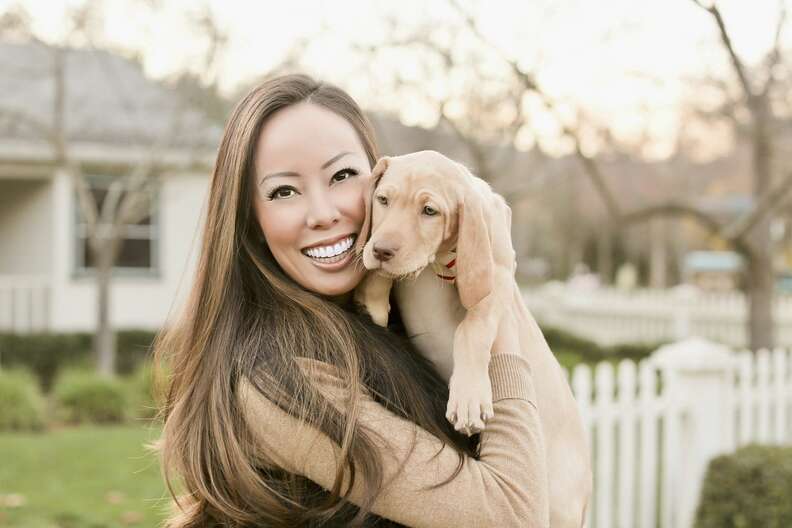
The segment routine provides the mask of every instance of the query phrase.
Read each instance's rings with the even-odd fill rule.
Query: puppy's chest
[[[442,361],[451,359],[454,334],[459,323],[464,319],[466,312],[460,301],[455,285],[449,281],[439,279],[432,268],[426,267],[416,279],[399,281],[394,284],[394,292],[406,330],[412,341],[425,356]]]

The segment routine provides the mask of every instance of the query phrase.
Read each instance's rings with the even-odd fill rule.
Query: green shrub
[[[605,359],[611,358],[626,359],[630,359],[637,362],[647,357],[652,353],[666,343],[657,341],[656,343],[629,343],[610,346],[603,349]]]
[[[66,369],[57,377],[53,392],[59,418],[69,423],[115,423],[125,420],[128,403],[127,391],[124,383],[121,379],[104,377],[92,371],[86,370]]]
[[[117,332],[117,359],[116,364],[118,373],[122,375],[127,375],[133,373],[150,358],[151,352],[151,346],[157,333],[146,330],[123,330]]]
[[[559,349],[561,348],[551,349],[556,358],[563,367],[571,371],[578,363],[585,363],[583,356],[578,352],[573,350]]]
[[[740,449],[733,454],[717,457],[709,463],[696,516],[696,528],[740,528],[744,527],[785,528],[792,525],[792,447],[783,447],[750,445]]]
[[[647,357],[663,343],[643,343],[616,345],[605,347],[556,327],[542,326],[541,329],[550,349],[562,365],[569,370],[579,363],[585,363],[592,365],[602,361],[611,361],[615,363],[623,359],[630,359],[637,362]]]
[[[20,369],[0,370],[0,431],[13,430],[37,430],[42,428],[44,424],[44,402],[36,379],[30,372]]]
[[[26,335],[8,334],[0,334],[0,364],[4,367],[23,367],[31,370],[38,378],[44,391],[48,391],[61,365],[75,365],[90,359],[91,335],[74,333],[70,334],[39,333]]]
[[[129,399],[131,408],[131,415],[135,418],[147,420],[155,418],[157,411],[157,407],[154,399],[153,388],[153,371],[151,362],[147,361],[140,365],[133,375],[128,378]]]
[[[92,351],[93,334],[84,332],[73,333],[42,333],[25,335],[9,334],[0,334],[0,367],[18,366],[28,368],[36,374],[44,391],[48,393],[60,369],[67,367],[92,367],[95,363]],[[150,347],[156,334],[150,331],[140,330],[121,330],[116,333],[117,347],[116,365],[118,374],[130,374],[142,363],[149,354]]]

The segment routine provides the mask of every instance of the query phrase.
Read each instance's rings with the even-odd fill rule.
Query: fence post
[[[663,392],[667,395],[681,413],[676,444],[680,459],[665,465],[678,468],[671,486],[675,496],[664,498],[672,501],[673,527],[692,528],[705,473],[709,462],[712,458],[730,450],[734,424],[732,411],[726,403],[733,401],[732,370],[734,363],[734,356],[727,347],[698,337],[694,337],[659,348],[649,359],[660,371],[665,388]]]
[[[681,284],[671,289],[672,305],[671,303],[672,334],[674,339],[678,341],[682,340],[692,335],[693,330],[692,325],[692,308],[697,296],[697,290],[694,286],[687,284]]]

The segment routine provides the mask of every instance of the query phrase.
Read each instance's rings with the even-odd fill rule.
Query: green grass
[[[142,446],[159,435],[159,429],[142,425],[84,426],[40,433],[0,433],[0,527],[27,528],[64,528],[157,527],[163,517],[162,512],[169,501],[159,471],[158,460]]]

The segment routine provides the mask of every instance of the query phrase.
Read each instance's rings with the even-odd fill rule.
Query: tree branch
[[[97,228],[99,213],[96,202],[85,179],[76,166],[68,165],[66,169],[70,175],[77,194],[79,209],[82,216],[86,230],[87,230],[86,237],[92,249],[96,249],[95,243],[98,238],[97,233]]]
[[[744,65],[736,53],[730,37],[719,9],[714,2],[709,6],[705,6],[698,0],[690,0],[696,5],[711,14],[718,27],[720,38],[729,56],[734,69],[746,95],[750,99],[754,98],[754,94],[747,76]]]
[[[784,199],[792,189],[792,172],[790,172],[776,188],[766,192],[755,206],[748,213],[734,221],[723,230],[723,236],[727,239],[739,239],[746,238],[751,229],[780,205]]]
[[[715,218],[689,204],[676,201],[670,201],[664,203],[653,205],[623,214],[621,217],[622,223],[638,223],[649,219],[655,216],[688,216],[695,219],[711,234],[720,236],[721,230],[721,226]]]
[[[776,80],[776,77],[774,72],[776,67],[781,61],[781,36],[786,20],[787,11],[785,1],[779,0],[779,11],[778,20],[774,36],[773,47],[768,55],[767,66],[767,76],[761,94],[766,97]]]

